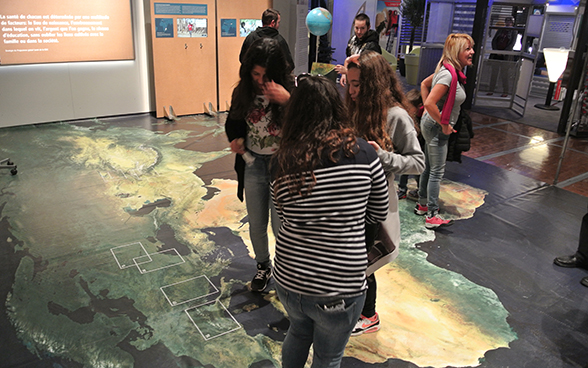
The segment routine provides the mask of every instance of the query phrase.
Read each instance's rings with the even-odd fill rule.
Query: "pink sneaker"
[[[352,332],[350,336],[356,336],[360,335],[364,333],[370,333],[378,331],[380,328],[380,321],[377,313],[372,317],[368,318],[362,315],[361,315]]]
[[[428,206],[424,206],[419,203],[417,203],[414,210],[414,213],[420,216],[425,215],[427,214],[428,210]]]
[[[426,217],[425,226],[428,229],[435,229],[441,227],[449,226],[453,224],[454,220],[445,220],[441,218],[438,214],[434,214],[436,215],[430,217],[428,216]]]

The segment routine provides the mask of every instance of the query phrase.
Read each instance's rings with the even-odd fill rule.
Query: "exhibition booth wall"
[[[42,62],[13,57],[16,51],[22,51],[19,55],[36,54],[45,46],[41,41],[57,43],[47,45],[49,49],[83,39],[90,54],[98,48],[106,55],[114,45],[93,46],[97,38],[85,37],[81,23],[82,13],[87,14],[84,18],[108,18],[99,9],[114,0],[96,1],[96,9],[69,10],[64,3],[55,3],[61,10],[55,11],[32,0],[24,0],[9,8],[4,4],[0,10],[0,23],[7,28],[1,29],[3,38],[11,38],[22,50],[17,50],[8,42],[4,42],[0,50],[0,126],[5,127],[50,122],[151,112],[163,117],[163,106],[173,105],[178,115],[201,113],[209,102],[221,111],[226,110],[232,89],[238,80],[238,55],[244,38],[237,24],[236,34],[223,35],[222,27],[228,20],[240,22],[243,18],[260,19],[263,11],[272,5],[282,13],[280,32],[288,41],[297,64],[308,58],[306,32],[299,31],[304,14],[298,14],[305,5],[287,0],[259,0],[236,3],[230,0],[188,2],[183,0],[166,3],[150,0],[129,0],[128,13],[133,17],[129,32],[131,57],[114,60],[78,61],[84,58],[57,62],[53,60]],[[195,29],[188,36],[179,34],[180,22],[192,18],[206,19],[206,38]],[[174,33],[157,37],[155,18],[173,22]],[[197,11],[193,15],[183,14],[181,6],[178,14],[162,14],[175,12],[173,8],[182,4],[192,6]],[[66,28],[56,36],[52,24],[62,24],[76,29],[69,39]],[[199,15],[197,6],[207,5],[206,15]],[[32,46],[22,40],[38,39],[41,44]],[[20,20],[34,28],[17,28]],[[165,10],[158,14],[154,12],[156,3]],[[118,24],[111,15],[110,31]],[[71,43],[71,49],[79,53],[78,44]],[[41,30],[35,34],[37,21]]]
[[[0,66],[0,127],[56,121],[147,112],[151,110],[153,98],[150,89],[149,42],[146,36],[150,30],[148,1],[140,0],[130,0],[132,23],[132,39],[134,58],[130,60],[46,63],[42,64],[21,64]],[[14,14],[0,11],[0,15],[5,16],[3,27],[12,25],[7,17],[13,15],[34,17],[42,14],[51,17],[55,15],[45,10],[24,9]],[[4,32],[3,41],[9,33]],[[52,17],[47,23],[55,22]],[[30,25],[33,20],[25,20]]]

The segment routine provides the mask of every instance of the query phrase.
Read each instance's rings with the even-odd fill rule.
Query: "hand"
[[[347,80],[346,74],[342,74],[340,78],[340,85],[343,87],[345,87],[346,83],[346,78]]]
[[[344,66],[339,64],[335,66],[335,71],[339,74],[346,74],[347,72],[347,68]]]
[[[346,58],[346,59],[344,63],[345,67],[351,62],[352,62],[359,65],[359,61],[360,54],[355,54]]]
[[[240,154],[244,154],[246,151],[245,152],[244,139],[242,138],[238,138],[233,140],[230,142],[230,147],[232,152]]]
[[[377,152],[381,149],[379,145],[374,141],[368,141],[368,145],[369,143],[375,150]]]
[[[442,128],[442,130],[443,134],[447,135],[451,135],[449,134],[456,132],[450,124],[441,124]]]
[[[270,81],[265,83],[262,89],[262,93],[266,96],[271,103],[276,103],[282,105],[286,104],[290,98],[290,94],[283,86],[272,81]]]

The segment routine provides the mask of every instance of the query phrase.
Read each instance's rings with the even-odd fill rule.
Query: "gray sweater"
[[[388,133],[391,138],[394,151],[390,152],[380,149],[377,152],[388,180],[389,186],[389,193],[390,203],[388,216],[386,222],[391,222],[397,230],[394,234],[390,234],[392,239],[398,247],[400,243],[400,222],[398,210],[398,199],[396,191],[396,186],[394,182],[395,174],[412,174],[417,175],[422,173],[425,167],[425,158],[417,138],[417,133],[412,119],[406,110],[399,106],[397,106],[389,109],[387,118],[388,122]]]

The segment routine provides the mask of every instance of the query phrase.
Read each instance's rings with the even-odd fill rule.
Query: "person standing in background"
[[[354,19],[353,26],[354,34],[348,42],[346,50],[346,56],[349,57],[353,55],[357,55],[364,51],[371,50],[381,54],[382,52],[379,42],[379,36],[377,32],[370,29],[370,19],[366,14],[360,13]],[[345,65],[336,65],[335,70],[341,75],[340,84],[345,87],[347,76],[347,70]]]
[[[578,248],[574,254],[567,256],[561,256],[554,259],[554,264],[561,267],[572,268],[582,268],[588,270],[588,212],[583,217],[581,225]],[[588,287],[588,275],[580,280],[581,285]]]
[[[281,16],[277,10],[269,8],[264,11],[262,15],[262,27],[259,27],[248,35],[244,41],[239,56],[239,60],[242,64],[248,48],[257,40],[261,38],[271,38],[277,41],[284,54],[284,56],[288,64],[287,71],[289,74],[294,68],[294,62],[288,45],[285,39],[280,35],[278,30],[280,25]]]
[[[491,62],[491,75],[488,95],[493,95],[496,87],[498,75],[500,74],[502,83],[502,87],[503,93],[500,97],[506,97],[510,94],[509,83],[510,75],[508,66],[504,65],[506,61],[512,60],[512,57],[508,55],[496,54],[491,54],[488,59],[496,61]],[[517,39],[517,31],[512,29],[514,22],[512,17],[505,17],[505,29],[501,29],[497,30],[492,40],[492,50],[508,51],[512,51]]]
[[[420,131],[420,121],[424,112],[424,108],[420,91],[416,89],[413,89],[406,93],[406,97],[408,101],[408,113],[413,119],[415,129],[417,133],[417,137],[422,151],[424,152],[424,139]],[[398,186],[398,199],[403,199],[408,198],[414,200],[418,200],[418,188],[420,179],[420,175],[415,175],[415,178],[417,185],[416,189],[409,191],[407,185],[408,185],[409,175],[404,174],[400,176]]]

